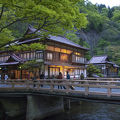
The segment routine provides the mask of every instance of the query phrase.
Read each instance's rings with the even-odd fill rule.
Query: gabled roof
[[[83,49],[88,50],[88,48],[85,48],[75,43],[64,37],[60,36],[55,36],[49,35],[49,38],[50,40],[62,43],[76,47]]]
[[[107,60],[108,56],[93,56],[88,63],[91,64],[106,63],[106,58]]]
[[[89,50],[89,49],[81,46],[75,43],[64,37],[60,36],[55,36],[49,35],[47,39],[53,41],[65,44],[76,47],[81,49],[88,50]],[[25,34],[25,35],[34,33],[36,31],[35,27],[34,29],[31,25],[29,25],[27,30]],[[31,41],[35,41],[39,39],[40,38],[35,38],[27,40],[26,40],[19,42],[18,43],[18,44],[27,43]],[[40,32],[39,30],[38,32]]]
[[[11,54],[9,58],[6,62],[6,63],[11,62],[23,62],[24,60],[16,55],[17,54],[12,53],[14,54]]]
[[[25,61],[19,57],[13,53],[14,54],[11,54],[7,61],[3,63],[0,64],[0,66],[12,65],[16,65],[20,63],[23,63]]]
[[[104,56],[93,56],[88,62],[88,64],[106,64],[107,63],[113,65],[115,67],[120,67],[114,63],[109,61],[108,58],[108,56],[106,55]]]
[[[27,30],[24,35],[31,34],[35,32],[36,31],[35,27],[34,29],[32,25],[29,25]]]

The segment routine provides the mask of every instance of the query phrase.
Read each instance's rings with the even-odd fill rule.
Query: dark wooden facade
[[[15,79],[23,78],[22,79],[30,78],[34,77],[34,73],[35,73],[37,78],[39,78],[41,73],[44,72],[46,78],[57,78],[57,77],[60,71],[66,79],[66,72],[69,71],[71,78],[79,78],[82,72],[86,78],[86,70],[85,66],[86,62],[85,53],[89,50],[76,44],[63,37],[59,37],[53,36],[50,38],[52,39],[48,38],[45,41],[44,39],[44,43],[47,47],[46,46],[46,50],[32,51],[26,51],[20,52],[18,53],[14,51],[10,53],[2,52],[0,54],[0,68],[2,73],[8,74],[9,77]],[[29,61],[32,60],[36,60],[39,64],[38,63],[35,67],[34,65],[34,71],[28,70],[21,70],[20,65],[24,63],[25,61]],[[38,42],[38,39],[40,38],[35,38],[33,39],[27,39],[17,42],[20,44],[29,44],[34,42]],[[29,27],[26,33],[27,34],[32,33],[34,29],[30,27]]]

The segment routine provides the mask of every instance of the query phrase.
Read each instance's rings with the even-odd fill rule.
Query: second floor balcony
[[[16,55],[22,59],[23,61],[36,60],[34,59],[39,60],[43,59],[41,60],[45,61],[53,62],[66,63],[71,63],[84,64],[86,63],[86,59],[84,57],[73,54],[74,53],[68,54],[59,52],[45,51],[24,51],[26,52],[16,53],[14,54]],[[4,55],[1,55],[0,58],[0,63],[4,63],[5,62],[9,59],[10,55],[8,54]]]
[[[44,58],[45,56],[45,61],[57,62],[68,63],[72,63],[85,64],[86,62],[86,58],[82,57],[72,54],[68,54],[53,52],[45,52],[44,55],[45,53]]]

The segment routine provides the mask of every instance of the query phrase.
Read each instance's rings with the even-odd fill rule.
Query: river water
[[[78,103],[80,104],[76,103],[72,103],[71,105],[71,109],[68,113],[68,111],[64,113],[62,113],[49,117],[43,120],[120,120],[120,105],[112,104],[100,103],[86,102],[81,101],[81,102]]]

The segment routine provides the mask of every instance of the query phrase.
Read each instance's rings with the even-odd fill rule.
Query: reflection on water
[[[53,116],[50,117],[43,120],[120,120],[120,105],[111,104],[101,103],[85,102],[80,102],[79,106],[78,103],[72,103],[72,105],[70,106],[72,106],[70,111],[65,113],[63,113]]]

